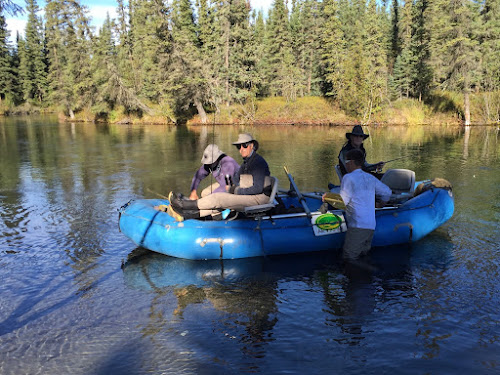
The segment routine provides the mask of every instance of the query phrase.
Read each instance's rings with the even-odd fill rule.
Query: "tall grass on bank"
[[[211,108],[206,108],[210,121],[219,124],[280,124],[301,125],[328,124],[349,125],[363,123],[362,119],[349,116],[339,107],[337,103],[322,97],[303,97],[291,102],[280,96],[261,99],[249,99],[245,103],[223,106],[215,114]],[[459,124],[463,122],[463,94],[439,91],[432,94],[423,102],[413,99],[400,99],[387,103],[371,117],[369,124],[392,124],[413,126],[422,124],[433,125]],[[122,123],[174,124],[184,120],[177,118],[169,103],[159,104],[147,103],[151,113],[130,112],[119,106],[111,110],[98,106],[83,109],[75,113],[75,117],[71,119],[62,113],[62,109],[53,107],[41,108],[29,103],[17,107],[7,98],[0,103],[0,115],[34,114],[42,112],[61,112],[60,120],[65,121]],[[500,123],[500,91],[484,93],[475,93],[470,95],[471,111],[471,120],[473,124],[483,124]],[[201,124],[199,115],[187,114],[187,124]]]
[[[337,105],[322,97],[307,97],[299,98],[294,101],[288,101],[282,97],[273,97],[256,100],[243,104],[232,105],[228,107],[224,106],[220,108],[220,112],[215,115],[215,122],[221,124],[239,124],[243,123],[262,124],[348,124],[357,123],[356,119],[347,116]],[[200,120],[197,115],[187,123],[194,124],[199,124]]]
[[[471,100],[471,116],[474,122],[479,122],[487,124],[496,123],[500,123],[500,92],[498,91],[496,92],[489,92],[474,94]]]

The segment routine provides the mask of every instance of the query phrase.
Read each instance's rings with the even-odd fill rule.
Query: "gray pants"
[[[202,217],[218,213],[220,210],[229,209],[237,211],[244,211],[245,207],[264,204],[268,203],[270,198],[266,194],[250,195],[238,195],[220,192],[221,193],[214,193],[197,200],[197,204],[200,211],[200,217]]]
[[[220,187],[219,183],[217,182],[210,185],[204,189],[202,190],[201,195],[202,198],[207,196],[213,193],[216,189]]]
[[[343,247],[343,258],[347,260],[353,260],[357,258],[362,255],[367,254],[371,247],[371,243],[374,235],[374,230],[369,229],[353,228],[348,228],[346,234],[345,241]]]

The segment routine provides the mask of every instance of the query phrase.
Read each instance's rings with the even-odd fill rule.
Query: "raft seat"
[[[414,193],[415,185],[415,172],[411,170],[405,169],[388,169],[381,178],[381,182],[385,184],[392,190],[392,194],[389,203],[402,203],[407,200],[413,197]]]
[[[250,216],[259,214],[264,213],[275,207],[278,204],[275,198],[278,188],[278,178],[271,176],[271,182],[272,188],[268,203],[260,205],[245,207],[244,213]]]

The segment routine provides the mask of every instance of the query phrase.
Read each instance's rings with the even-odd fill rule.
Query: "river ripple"
[[[500,209],[500,156],[499,133],[495,127],[453,128],[370,127],[370,138],[365,142],[369,162],[407,156],[391,167],[414,169],[418,179],[442,177],[453,183],[457,206],[452,220],[415,245],[374,249],[370,257],[377,270],[369,273],[345,269],[334,252],[228,261],[195,262],[167,257],[137,248],[117,230],[117,209],[131,198],[164,196],[171,188],[186,192],[205,145],[214,140],[227,154],[238,156],[231,143],[240,131],[251,131],[261,143],[261,151],[283,186],[287,186],[282,167],[286,164],[303,190],[323,189],[329,181],[337,182],[331,168],[350,128],[336,127],[188,127],[58,124],[53,117],[2,119],[0,125],[0,374],[219,374],[260,373],[312,374],[335,373],[351,374],[388,373],[414,374],[499,373],[499,361]]]

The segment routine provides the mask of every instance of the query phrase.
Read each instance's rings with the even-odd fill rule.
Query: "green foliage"
[[[38,15],[39,8],[35,0],[27,0],[27,5],[28,19],[25,32],[25,40],[18,40],[18,52],[20,60],[19,74],[21,82],[24,101],[35,101],[38,105],[42,103],[46,95],[47,87],[47,68],[45,58],[46,52],[44,48],[43,31],[43,27],[42,22]]]
[[[101,119],[115,119],[118,108],[124,117],[133,114],[154,121],[160,115],[174,121],[187,119],[197,112],[201,122],[208,121],[207,111],[246,121],[258,119],[265,102],[258,99],[277,97],[284,98],[287,113],[296,113],[290,109],[308,97],[321,95],[334,101],[341,110],[365,123],[382,118],[384,110],[391,108],[403,113],[390,102],[414,98],[433,108],[427,112],[412,104],[407,116],[419,120],[418,112],[427,115],[435,110],[450,107],[468,121],[468,113],[484,121],[497,121],[496,94],[500,89],[500,0],[477,1],[473,0],[405,0],[380,3],[374,0],[274,0],[268,13],[253,11],[246,0],[128,0],[117,0],[117,19],[107,18],[97,33],[91,28],[87,9],[77,0],[47,0],[43,18],[38,17],[39,9],[36,0],[25,0],[28,19],[24,38],[17,38],[17,49],[9,45],[3,10],[0,5],[0,100],[8,98],[14,104],[25,102],[35,106],[59,108],[68,116],[89,117],[90,110]],[[453,100],[436,94],[439,90],[457,95]]]
[[[0,105],[5,100],[13,100],[16,94],[15,76],[13,70],[13,57],[10,52],[9,43],[8,38],[9,34],[4,16],[0,12]],[[5,104],[5,106],[9,106],[11,104]]]

